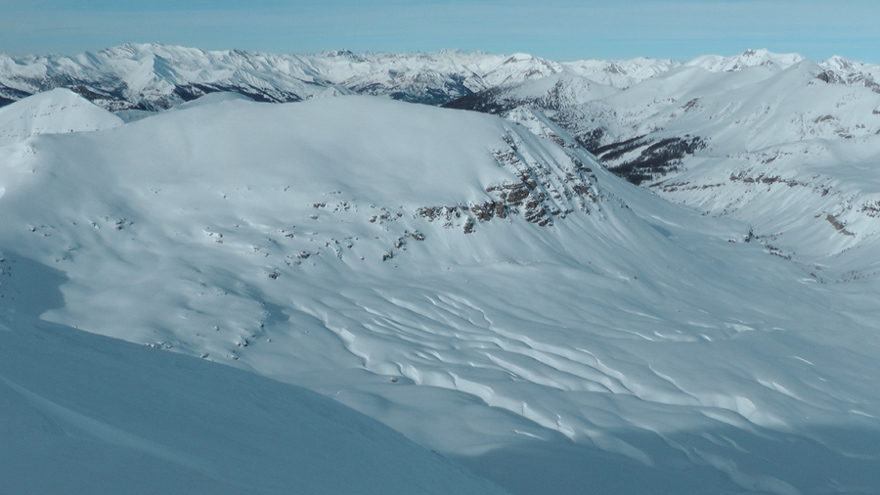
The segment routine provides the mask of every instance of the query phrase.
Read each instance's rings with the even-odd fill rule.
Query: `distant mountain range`
[[[775,55],[763,50],[750,50],[733,57],[703,56],[687,62],[643,58],[626,61],[591,60],[561,63],[523,54],[507,56],[475,52],[445,51],[433,53],[375,53],[357,54],[347,51],[336,51],[313,55],[280,55],[239,51],[211,51],[159,44],[127,44],[93,53],[85,53],[75,56],[0,56],[0,103],[8,103],[36,93],[59,87],[69,88],[102,107],[115,111],[126,109],[156,110],[166,108],[211,92],[230,91],[246,95],[258,101],[287,102],[322,96],[352,93],[388,96],[399,100],[438,105],[488,89],[559,75],[582,77],[596,83],[623,89],[682,67],[699,67],[712,72],[730,72],[756,66],[788,67],[805,59],[797,55]],[[819,63],[822,79],[831,83],[869,87],[880,93],[880,67],[834,58]]]
[[[128,44],[94,53],[86,53],[74,57],[56,56],[22,57],[0,56],[0,96],[7,102],[58,87],[69,88],[102,107],[115,111],[130,109],[151,110],[164,109],[211,92],[230,91],[246,95],[258,101],[287,102],[341,94],[361,94],[382,95],[406,101],[438,105],[492,87],[546,76],[564,71],[565,66],[526,55],[504,56],[451,51],[435,53],[387,54],[355,54],[344,50],[309,56],[250,53],[236,50],[217,52],[158,44]]]

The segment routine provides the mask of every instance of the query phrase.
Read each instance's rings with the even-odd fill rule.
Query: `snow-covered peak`
[[[843,57],[835,55],[828,59],[822,61],[819,64],[825,68],[841,71],[850,71],[867,65],[860,62],[852,61]]]
[[[684,64],[688,66],[700,67],[713,72],[732,72],[754,67],[768,67],[783,70],[807,59],[798,54],[777,54],[764,49],[749,49],[737,55],[729,57],[723,57],[715,55],[710,55],[698,57]]]
[[[675,67],[677,63],[669,60],[640,57],[635,59],[627,60],[590,60],[564,63],[563,66],[568,70],[578,75],[600,83],[622,89],[630,87],[644,80],[652,78],[666,72]]]
[[[880,239],[875,220],[878,197],[875,161],[880,143],[880,89],[874,75],[878,67],[836,57],[818,64],[797,55],[780,55],[756,49],[733,57],[701,57],[685,64],[659,65],[666,70],[619,91],[562,74],[483,92],[449,105],[501,114],[541,133],[542,118],[548,118],[575,136],[581,144],[594,151],[604,165],[634,183],[649,185],[666,198],[692,206],[710,214],[729,216],[751,223],[757,235],[777,253],[804,262],[811,277],[822,280],[846,280],[877,272],[870,261],[856,255]],[[593,64],[617,75],[626,74],[621,65]],[[585,72],[587,63],[579,67],[586,78],[597,78]],[[826,268],[832,257],[838,269]]]
[[[55,134],[59,133],[93,131],[111,128],[122,124],[122,120],[108,111],[98,107],[79,95],[67,89],[59,88],[18,101],[0,109],[0,146],[21,141],[38,134]]]
[[[835,56],[831,58],[820,62],[819,65],[825,71],[817,76],[823,80],[830,83],[841,84],[852,86],[864,86],[875,92],[880,93],[880,66],[849,60],[839,56]]]
[[[536,99],[545,100],[539,105],[543,108],[557,108],[568,106],[577,105],[616,94],[619,90],[612,86],[596,82],[593,79],[569,73],[559,73],[554,75],[526,82],[511,88],[504,93],[513,98],[519,98],[523,100]]]
[[[487,73],[483,78],[490,86],[498,86],[508,84],[514,82],[521,82],[525,80],[531,80],[556,74],[562,72],[563,68],[560,64],[535,57],[528,54],[519,53],[508,57],[495,68]]]
[[[211,173],[222,175],[228,172],[230,188],[242,173],[231,165],[252,160],[263,161],[263,172],[273,171],[279,181],[286,177],[310,177],[310,182],[292,181],[287,185],[289,195],[319,202],[325,193],[343,191],[341,197],[367,204],[383,204],[391,201],[414,212],[418,207],[484,203],[495,198],[485,190],[494,185],[521,183],[516,170],[503,168],[494,150],[506,150],[510,147],[504,139],[528,140],[530,136],[503,120],[475,113],[444,111],[428,106],[417,106],[371,97],[342,97],[302,102],[295,105],[263,106],[240,100],[218,104],[211,102],[160,115],[139,123],[138,135],[177,133],[189,136],[189,149],[204,159],[185,165],[190,169],[206,166],[213,169],[217,163],[228,163],[228,167]],[[226,125],[233,118],[251,125]],[[151,174],[165,169],[158,164],[150,168]],[[330,152],[344,158],[333,160],[325,159]],[[290,160],[278,162],[279,156],[292,156]],[[196,127],[202,128],[197,134],[186,130]],[[245,147],[244,143],[265,143]]]

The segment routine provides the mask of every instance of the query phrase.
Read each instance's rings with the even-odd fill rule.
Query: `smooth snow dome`
[[[67,89],[55,89],[0,108],[0,146],[22,141],[34,135],[101,130],[122,125],[122,120],[109,112],[98,107]]]
[[[377,203],[391,197],[406,204],[439,204],[476,199],[487,194],[473,186],[486,182],[515,179],[498,167],[491,153],[492,145],[501,140],[503,123],[478,114],[466,115],[368,98],[341,97],[328,100],[316,100],[294,105],[256,105],[241,101],[229,101],[158,116],[123,130],[115,138],[129,154],[118,158],[144,164],[129,173],[161,178],[166,177],[208,175],[213,186],[272,186],[258,181],[286,181],[275,186],[291,187],[290,195],[301,198],[342,189],[361,201]],[[158,138],[162,146],[150,146],[146,141]]]
[[[261,378],[189,364],[179,355],[157,358],[204,379],[207,389],[219,391],[223,380],[254,382],[270,396],[285,388],[270,379],[311,389],[361,412],[516,494],[781,494],[870,493],[880,487],[880,399],[875,389],[880,380],[877,284],[872,277],[845,285],[819,285],[789,260],[770,255],[749,237],[749,225],[673,205],[610,174],[568,134],[544,117],[519,125],[495,117],[362,97],[343,97],[279,105],[230,100],[198,105],[97,132],[38,136],[0,148],[1,314],[6,315],[7,338],[35,339],[30,318],[145,345],[149,352],[171,351],[260,374]],[[3,395],[12,405],[0,412],[41,431],[33,411],[73,410],[59,429],[101,421],[143,439],[163,445],[158,433],[92,416],[93,406],[42,390],[40,380],[26,381],[16,363],[4,369]],[[197,404],[156,384],[149,406],[173,407],[179,400],[184,433]],[[154,374],[157,384],[178,380],[169,368],[131,350],[135,377]],[[13,472],[18,486],[40,469],[3,457],[2,472]],[[229,393],[229,406],[251,411],[250,397]],[[111,346],[127,357],[129,347],[99,339],[87,346]],[[254,442],[244,444],[256,464],[265,455]],[[10,346],[32,357],[39,344]],[[274,425],[275,404],[258,413]],[[187,456],[163,459],[185,470]],[[87,449],[89,437],[63,444]],[[124,366],[107,356],[108,369]],[[277,438],[294,433],[283,425]]]

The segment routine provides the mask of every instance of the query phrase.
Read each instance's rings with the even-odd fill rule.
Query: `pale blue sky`
[[[632,58],[640,55],[663,58],[686,59],[703,54],[733,55],[749,48],[766,48],[779,53],[796,52],[816,60],[836,55],[880,65],[880,0],[556,0],[540,1],[450,0],[312,1],[254,0],[247,2],[236,0],[0,0],[0,52],[73,54],[131,42],[160,42],[210,49],[239,49],[280,53],[308,53],[345,48],[355,51],[429,51],[452,48],[500,53],[524,52],[560,61],[593,58]]]

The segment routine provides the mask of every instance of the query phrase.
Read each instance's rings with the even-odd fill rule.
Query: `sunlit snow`
[[[300,401],[324,404],[291,384],[318,392],[384,423],[419,444],[518,494],[646,493],[765,494],[871,493],[880,487],[880,394],[877,282],[872,276],[847,284],[814,284],[800,266],[748,241],[750,225],[733,219],[706,217],[615,178],[549,120],[529,128],[495,117],[360,96],[271,105],[222,97],[120,126],[103,125],[106,116],[83,111],[78,129],[103,131],[35,135],[0,146],[0,314],[3,326],[2,391],[4,423],[22,426],[0,431],[34,456],[51,449],[29,439],[60,441],[66,449],[92,448],[94,441],[148,456],[189,483],[203,479],[208,460],[214,468],[244,458],[271,476],[243,482],[245,492],[311,492],[272,455],[309,423],[284,422]],[[246,442],[232,460],[219,452],[191,457],[153,428],[185,432],[197,421],[201,380],[212,417],[222,407],[261,418],[255,438],[244,431],[229,432],[231,442]],[[64,388],[79,370],[98,381],[114,376],[150,387],[146,410],[179,410],[181,418],[142,427],[127,418],[117,390],[80,396]],[[358,443],[356,452],[377,452],[382,459],[415,447],[351,411],[325,405],[328,417],[382,444]],[[431,453],[419,450],[387,492],[426,493],[405,483],[416,469],[430,479],[453,465],[438,459],[433,471],[418,464]],[[38,469],[4,450],[1,469],[23,487]],[[109,449],[94,458],[110,470],[132,468]],[[320,451],[340,466],[371,467],[335,452]],[[488,485],[464,475],[458,494]],[[143,349],[74,331],[70,327],[143,345]],[[5,108],[3,116],[31,108],[25,100]],[[245,382],[263,391],[256,398],[241,390]],[[309,458],[309,452],[290,448],[285,455]],[[327,438],[348,438],[328,424]],[[63,463],[69,451],[61,450],[48,459]],[[22,370],[60,373],[43,379]],[[223,428],[203,433],[212,442]],[[199,358],[239,370],[193,361]],[[238,423],[223,416],[217,426]]]

